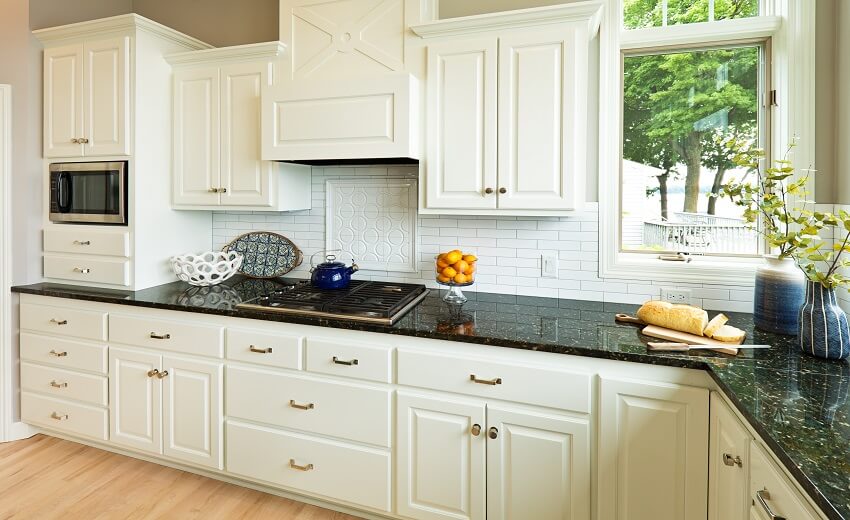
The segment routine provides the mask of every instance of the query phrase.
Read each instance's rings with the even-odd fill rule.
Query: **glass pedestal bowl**
[[[473,285],[475,281],[464,282],[466,283],[444,282],[437,280],[437,283],[441,285],[450,288],[442,300],[451,304],[464,304],[467,300],[461,289],[463,287],[467,287]]]

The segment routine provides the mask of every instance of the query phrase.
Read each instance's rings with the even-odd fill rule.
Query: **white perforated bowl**
[[[175,256],[171,259],[174,272],[179,279],[195,286],[209,286],[218,284],[232,277],[238,270],[242,264],[244,258],[242,254],[237,252],[224,252],[217,251],[195,254],[191,254]]]

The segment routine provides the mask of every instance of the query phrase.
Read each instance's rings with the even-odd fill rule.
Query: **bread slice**
[[[708,324],[708,315],[706,311],[700,308],[688,305],[674,304],[662,301],[648,301],[637,312],[637,317],[646,323],[675,330],[702,336],[704,330]]]
[[[708,324],[705,328],[703,334],[708,337],[714,338],[714,334],[723,326],[730,320],[725,314],[720,313],[710,320]]]
[[[746,332],[730,325],[723,325],[713,333],[712,338],[723,342],[739,344],[743,341],[746,336]]]

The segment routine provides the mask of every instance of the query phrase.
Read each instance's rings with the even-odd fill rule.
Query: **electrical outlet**
[[[683,289],[661,288],[661,300],[676,304],[689,304],[691,301],[691,289]]]
[[[558,278],[558,251],[541,251],[541,277],[546,278]]]

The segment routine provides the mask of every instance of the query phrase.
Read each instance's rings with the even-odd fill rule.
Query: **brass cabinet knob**
[[[218,191],[220,193],[227,193],[227,188],[219,188]]]
[[[159,372],[159,370],[157,369],[152,369],[147,372],[147,376],[150,377],[155,377]]]
[[[724,464],[728,466],[735,466],[742,467],[742,459],[738,456],[733,456],[727,453],[722,454]]]
[[[493,189],[488,187],[489,188],[485,188],[484,193],[490,195],[488,194],[492,194],[494,191]]]
[[[81,144],[81,140],[77,138],[72,138],[71,141],[71,143],[76,144]]]
[[[474,424],[471,428],[471,434],[474,436],[479,436],[481,431],[481,426],[478,424]]]
[[[162,371],[157,373],[156,376],[157,378],[162,379],[168,376],[169,374],[170,373],[166,370],[164,370]]]
[[[85,144],[89,143],[89,139],[87,138],[82,138],[78,139],[79,144],[80,143]]]
[[[491,427],[488,431],[488,435],[490,439],[496,439],[498,436],[498,429],[495,427]]]
[[[217,193],[219,192],[218,188],[210,188],[209,187],[208,192],[213,193]]]
[[[500,194],[505,194],[507,193],[507,189],[503,187],[498,189]]]

